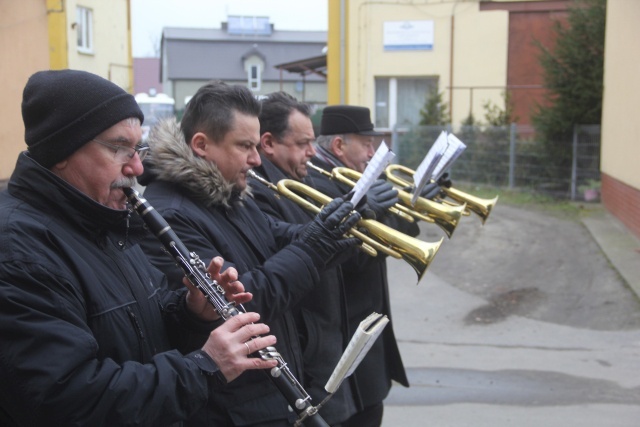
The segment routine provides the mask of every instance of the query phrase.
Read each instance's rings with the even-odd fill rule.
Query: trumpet
[[[393,212],[403,217],[407,216],[438,225],[445,233],[450,238],[458,224],[465,208],[464,206],[445,206],[422,197],[419,197],[414,206],[412,203],[412,195],[405,191],[398,189],[398,197],[401,202],[392,207]],[[362,174],[352,169],[344,167],[336,167],[330,173],[310,162],[307,162],[307,166],[339,182],[353,187]]]
[[[363,241],[363,244],[373,250],[365,249],[370,256],[376,256],[379,251],[397,259],[402,259],[410,265],[418,275],[418,282],[420,281],[438,251],[443,239],[435,243],[424,242],[404,234],[375,220],[361,219],[356,223],[357,227],[352,228],[349,233]],[[273,184],[251,170],[247,174],[259,182],[294,202],[303,208],[317,214],[324,205],[328,204],[332,199],[319,191],[300,182],[290,179],[283,179]],[[314,201],[314,203],[304,198],[303,195]],[[365,233],[359,230],[364,229]]]
[[[344,167],[335,167],[331,173],[317,166],[309,161],[306,165],[317,172],[330,178],[351,186],[351,187],[355,186],[354,178],[356,182],[360,178],[361,174],[354,170]],[[414,215],[409,214],[403,206],[397,204],[389,208],[392,213],[405,220],[408,222],[414,222]]]
[[[480,198],[454,188],[442,187],[445,196],[462,205],[466,205],[465,216],[472,212],[479,216],[483,224],[485,223],[498,200],[499,196],[489,199]],[[398,176],[396,172],[411,176],[416,172],[405,166],[394,164],[388,166],[385,170],[385,174],[389,180],[397,185],[405,187],[411,185],[409,181]],[[442,200],[444,203],[449,202],[446,200]]]

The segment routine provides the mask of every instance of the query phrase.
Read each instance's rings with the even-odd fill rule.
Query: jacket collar
[[[229,207],[234,201],[249,194],[248,187],[239,194],[233,190],[233,185],[226,181],[215,164],[197,156],[186,142],[179,126],[175,119],[171,118],[161,122],[155,126],[150,135],[148,140],[150,151],[149,161],[145,163],[154,179],[171,182],[179,186],[187,192],[191,198],[209,207],[215,205],[222,205]]]
[[[256,172],[266,179],[276,185],[278,181],[282,179],[286,179],[290,178],[278,167],[266,157],[261,153],[260,155],[261,161],[261,165],[255,168],[254,168]]]
[[[36,209],[48,213],[64,222],[69,223],[83,231],[87,235],[95,237],[102,235],[109,231],[130,237],[135,235],[137,240],[144,232],[141,221],[133,220],[129,223],[131,216],[129,210],[118,210],[107,207],[93,200],[31,158],[26,151],[20,154],[14,171],[8,184],[8,191],[12,196],[25,202]]]
[[[293,178],[286,173],[270,160],[261,153],[260,155],[261,161],[261,165],[255,168],[255,172],[273,184],[277,184],[279,180],[286,179],[293,179],[295,180],[311,186],[312,181],[310,179],[309,174],[301,180]],[[259,183],[254,184],[257,185],[264,185]],[[256,180],[251,180],[252,183]]]
[[[329,165],[333,168],[337,167],[341,167],[345,166],[333,153],[326,149],[320,146],[316,146],[316,158]]]

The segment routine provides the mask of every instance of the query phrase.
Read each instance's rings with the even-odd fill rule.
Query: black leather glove
[[[430,182],[424,186],[421,191],[420,196],[427,199],[432,200],[437,196],[438,196],[441,190],[439,185],[435,182]]]
[[[452,186],[452,182],[449,178],[449,174],[448,173],[444,173],[437,181],[439,186],[441,187],[445,187],[449,188]]]
[[[314,262],[322,268],[337,254],[361,243],[360,239],[354,238],[347,238],[343,237],[361,218],[359,214],[353,211],[353,204],[340,198],[336,198],[326,205],[311,222],[304,227],[299,236],[299,241],[316,254]]]
[[[450,188],[452,184],[451,180],[447,177],[449,177],[448,173],[444,173],[436,182],[430,182],[424,186],[422,190],[420,196],[432,200],[436,197],[442,193],[442,187]]]
[[[366,218],[379,219],[385,216],[388,212],[389,208],[398,203],[398,191],[388,182],[382,179],[377,179],[366,193],[366,201],[360,211]]]

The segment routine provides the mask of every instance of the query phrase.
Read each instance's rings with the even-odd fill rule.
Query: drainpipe
[[[340,0],[340,71],[340,104],[345,104],[345,39],[345,22],[346,6],[345,4],[346,0]]]
[[[455,20],[455,14],[454,16],[455,8],[455,4],[452,13],[451,19],[450,50],[450,69],[449,84],[450,88],[449,99],[449,111],[452,118],[453,116],[453,98],[454,76],[454,42]]]

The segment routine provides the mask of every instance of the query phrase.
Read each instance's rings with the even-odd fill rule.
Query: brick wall
[[[601,177],[601,196],[602,202],[608,211],[614,215],[633,233],[640,238],[640,190],[634,188],[625,184],[602,172]]]
[[[554,26],[557,21],[565,22],[568,14],[567,10],[570,0],[543,1],[480,2],[480,10],[486,11],[499,10],[509,10],[509,18],[507,82],[510,93],[515,115],[519,125],[531,125],[531,114],[536,106],[544,104],[543,70],[539,62],[539,55],[540,51],[536,43],[539,43],[548,48],[554,48],[556,37]]]

